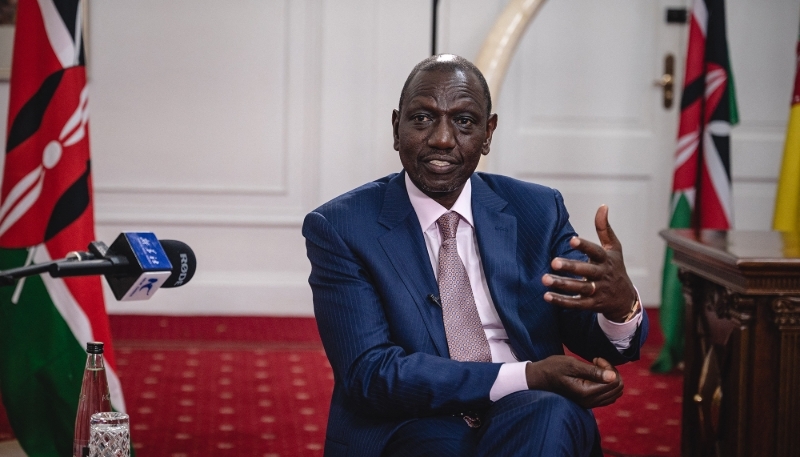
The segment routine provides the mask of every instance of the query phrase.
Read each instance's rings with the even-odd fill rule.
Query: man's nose
[[[453,131],[453,126],[445,120],[439,120],[434,123],[433,130],[428,139],[428,145],[433,148],[440,149],[451,149],[455,147],[455,135]]]

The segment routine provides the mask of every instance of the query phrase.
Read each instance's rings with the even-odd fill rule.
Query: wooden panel
[[[775,313],[775,322],[781,333],[779,351],[775,350],[775,359],[777,359],[777,368],[779,388],[777,395],[780,400],[778,407],[777,422],[783,424],[800,424],[800,393],[797,388],[800,383],[800,298],[794,297],[781,297],[772,302],[772,309]],[[780,427],[777,431],[777,455],[793,455],[800,446],[800,437],[796,428]]]
[[[675,261],[681,269],[681,278],[687,299],[682,454],[686,456],[794,456],[800,443],[797,431],[800,426],[800,397],[797,393],[797,383],[800,378],[800,297],[800,258],[796,253],[797,236],[774,232],[704,231],[698,235],[689,230],[672,230],[661,233],[675,251]]]

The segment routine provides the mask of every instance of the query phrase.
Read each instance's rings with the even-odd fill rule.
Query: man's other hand
[[[530,362],[526,367],[526,376],[529,389],[547,391],[559,394],[581,406],[587,409],[606,406],[615,402],[623,393],[623,384],[622,379],[617,370],[608,362],[601,358],[595,358],[592,365],[568,356],[556,355],[537,362]]]
[[[589,262],[560,258],[554,258],[550,265],[554,271],[575,275],[584,278],[580,279],[546,273],[542,278],[542,283],[552,289],[557,289],[560,293],[549,291],[544,294],[544,300],[566,308],[584,309],[602,313],[609,321],[622,322],[631,312],[637,297],[635,289],[627,274],[624,264],[621,244],[608,222],[608,206],[602,205],[598,208],[595,218],[596,230],[601,246],[579,237],[573,237],[570,241],[570,246],[586,254],[589,258]]]

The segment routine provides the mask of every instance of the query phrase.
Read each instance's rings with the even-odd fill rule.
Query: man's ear
[[[396,151],[399,151],[400,144],[399,143],[399,120],[400,114],[398,110],[393,110],[392,115],[392,119],[393,141],[393,146]]]
[[[486,138],[483,144],[481,153],[484,155],[488,155],[490,151],[490,147],[493,134],[497,126],[498,117],[496,113],[490,115],[487,121],[486,132]]]

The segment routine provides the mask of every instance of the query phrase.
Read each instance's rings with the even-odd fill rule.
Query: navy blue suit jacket
[[[479,410],[490,405],[489,393],[501,364],[452,361],[449,357],[441,310],[428,296],[439,293],[419,222],[407,195],[403,172],[369,183],[328,202],[307,215],[302,228],[312,269],[309,281],[312,288],[315,314],[325,350],[331,364],[335,379],[325,446],[325,456],[378,456],[392,432],[404,422],[415,417]],[[561,196],[557,190],[496,175],[476,173],[472,176],[472,209],[479,250],[490,293],[517,359],[535,361],[564,352],[562,344],[587,360],[600,356],[615,364],[637,359],[647,331],[646,315],[628,351],[620,355],[599,327],[595,313],[562,309],[543,301],[542,275],[550,271],[550,261],[557,256],[582,259],[585,255],[570,248],[568,241],[574,234]]]

